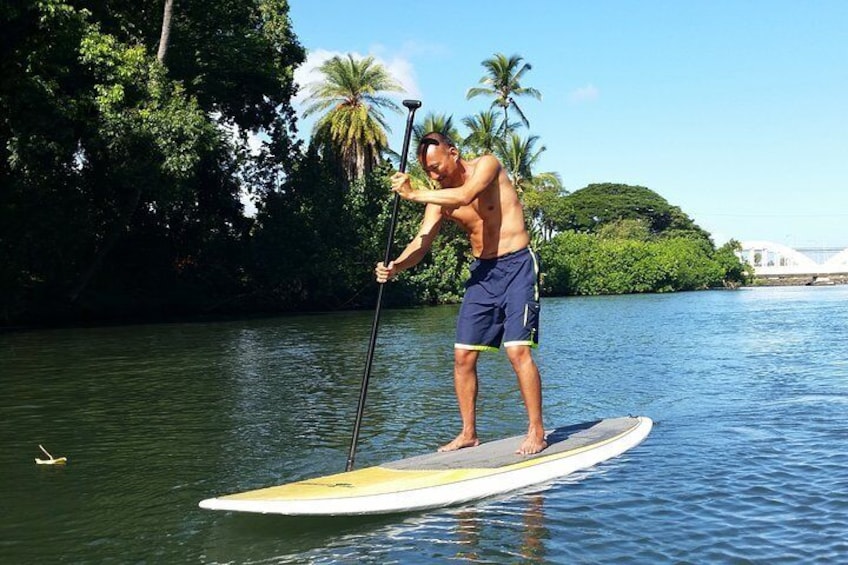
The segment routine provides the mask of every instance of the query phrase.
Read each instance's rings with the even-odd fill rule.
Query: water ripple
[[[239,322],[52,331],[0,335],[0,367],[2,371],[0,467],[0,498],[0,560],[12,563],[56,559],[77,563],[128,562],[275,563],[837,563],[848,560],[848,412],[848,325],[848,287],[547,300],[543,312],[544,342],[537,355],[545,384],[545,414],[550,426],[627,414],[648,414],[657,422],[647,441],[621,457],[553,483],[468,506],[409,515],[350,519],[292,519],[199,511],[196,501],[211,495],[286,482],[342,470],[347,454],[371,320],[369,313],[307,316]],[[459,423],[452,391],[451,348],[455,307],[386,312],[356,458],[359,467],[429,451],[454,434]],[[521,433],[526,423],[513,374],[502,354],[483,357],[480,367],[480,432],[485,439]],[[67,468],[42,468],[31,463],[39,443],[70,458]]]

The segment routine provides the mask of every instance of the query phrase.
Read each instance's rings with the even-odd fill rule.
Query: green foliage
[[[410,145],[410,150],[413,154],[422,138],[427,134],[433,132],[439,132],[446,136],[454,142],[460,149],[462,140],[453,124],[452,116],[443,114],[436,114],[429,111],[422,121],[414,125],[412,137]]]
[[[753,270],[750,266],[740,260],[736,253],[742,250],[742,246],[740,242],[732,239],[716,250],[714,257],[724,272],[724,286],[731,288],[736,288],[742,285],[749,285],[754,281]]]
[[[516,189],[520,192],[524,190],[526,186],[530,184],[533,176],[532,168],[546,149],[544,146],[536,148],[539,137],[534,135],[523,138],[516,133],[510,133],[503,142],[499,141],[496,145],[495,153],[498,157]]]
[[[663,233],[668,237],[677,237],[685,233],[708,240],[709,236],[677,207],[671,205],[663,198],[646,187],[607,183],[605,184],[593,184],[574,192],[567,196],[571,210],[570,215],[565,221],[557,226],[562,232],[568,230],[586,233],[595,233],[604,224],[621,220],[643,220],[654,235]]]
[[[0,269],[0,282],[5,290],[0,300],[0,318],[6,321],[135,315],[196,311],[229,302],[243,290],[245,245],[251,221],[243,216],[239,196],[241,182],[247,178],[277,179],[291,167],[293,122],[289,100],[294,91],[292,69],[305,55],[288,27],[287,3],[281,0],[176,3],[167,69],[154,56],[162,19],[162,6],[122,1],[89,2],[85,11],[61,0],[42,0],[3,10],[0,81]],[[275,152],[265,151],[248,168],[246,128],[264,129]],[[241,127],[236,137],[220,129],[219,122]]]
[[[287,178],[282,188],[268,193],[258,214],[252,244],[253,263],[250,271],[255,278],[252,283],[263,309],[278,309],[289,310],[313,307],[328,309],[339,306],[345,298],[345,293],[355,283],[350,280],[350,262],[359,257],[352,248],[350,254],[344,246],[358,239],[355,235],[357,215],[365,205],[367,185],[349,192],[345,183],[341,181],[333,167],[322,160],[313,147]]]
[[[462,122],[470,132],[463,141],[464,143],[473,154],[479,155],[487,153],[493,153],[500,139],[498,131],[502,130],[497,115],[492,109],[482,111],[475,115],[464,118]]]
[[[215,144],[217,131],[208,120],[194,98],[188,97],[181,85],[168,80],[164,70],[143,47],[122,45],[115,37],[101,33],[93,26],[82,39],[80,47],[81,62],[90,70],[93,80],[93,106],[99,121],[96,125],[111,159],[116,160],[134,168],[135,182],[145,183],[136,177],[144,171],[161,169],[161,173],[176,178],[188,178],[193,174],[203,154]],[[153,178],[144,184],[153,185]]]
[[[555,229],[568,228],[540,246],[540,251],[546,271],[545,290],[552,294],[581,294],[586,295],[676,291],[738,286],[747,282],[744,267],[734,253],[737,244],[732,242],[716,251],[707,234],[684,213],[654,192],[644,187],[613,184],[595,184],[565,196],[549,195],[543,203],[543,214]]]
[[[371,306],[377,295],[373,272],[374,265],[383,258],[393,201],[388,179],[392,171],[383,165],[348,186],[335,171],[333,162],[324,160],[313,147],[284,185],[282,190],[270,194],[263,209],[257,217],[257,226],[253,241],[254,272],[258,299],[264,309],[335,309]],[[433,250],[416,269],[402,273],[392,285],[387,303],[396,306],[456,302],[461,296],[462,284],[467,277],[468,243],[454,226],[446,226],[433,245]],[[400,202],[393,255],[418,232],[422,207]]]
[[[696,290],[726,286],[737,277],[738,258],[734,264],[724,253],[715,253],[700,240],[688,238],[664,238],[649,240],[614,238],[603,238],[597,235],[567,232],[556,236],[539,250],[545,270],[544,291],[553,295],[595,295]]]
[[[640,218],[636,219],[623,219],[615,220],[601,224],[596,233],[600,239],[624,239],[642,241],[650,241],[653,236],[648,225],[646,220]]]
[[[554,233],[558,223],[557,218],[568,212],[563,209],[566,201],[564,198],[565,194],[560,177],[555,173],[542,173],[532,177],[529,182],[529,187],[522,193],[525,216],[532,232],[537,235],[540,240],[545,241],[550,240]]]
[[[435,240],[431,252],[414,270],[403,272],[398,278],[398,283],[404,293],[404,303],[434,305],[460,302],[464,289],[464,283],[470,275],[469,266],[473,258],[471,254],[466,235],[454,223],[446,223]],[[417,228],[417,222],[407,226]]]
[[[401,273],[391,284],[391,297],[388,303],[395,306],[430,305],[456,302],[460,300],[471,257],[466,235],[452,223],[444,223],[441,231],[434,241],[431,251],[414,269]],[[371,187],[369,191],[354,199],[356,205],[349,207],[349,214],[355,215],[354,222],[360,227],[355,240],[347,242],[348,252],[353,242],[360,261],[350,267],[353,272],[365,276],[359,280],[362,288],[374,288],[373,267],[376,262],[383,259],[393,198],[388,180],[390,171],[383,169],[382,174],[369,177]],[[400,201],[392,257],[396,256],[407,242],[412,240],[418,231],[423,211],[422,206]]]

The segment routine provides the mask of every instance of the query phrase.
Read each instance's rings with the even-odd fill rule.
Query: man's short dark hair
[[[440,132],[434,131],[429,133],[428,133],[421,138],[418,145],[417,154],[419,163],[423,163],[427,148],[432,145],[436,146],[440,145],[444,145],[448,147],[456,147],[453,141],[447,136]]]

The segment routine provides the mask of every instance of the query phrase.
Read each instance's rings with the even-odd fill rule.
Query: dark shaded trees
[[[245,177],[252,175],[259,161],[248,157],[250,136],[261,132],[277,150],[260,165],[283,175],[297,153],[290,137],[295,123],[289,101],[295,90],[291,71],[305,56],[288,24],[286,2],[279,0],[216,3],[182,2],[174,5],[165,67],[154,54],[163,30],[163,4],[112,1],[74,2],[42,0],[22,6],[6,5],[0,15],[2,70],[0,76],[0,281],[6,290],[0,300],[0,319],[26,321],[93,315],[155,314],[157,308],[175,312],[192,302],[216,303],[218,294],[232,294],[242,282],[240,261],[250,223],[243,215],[239,198]]]

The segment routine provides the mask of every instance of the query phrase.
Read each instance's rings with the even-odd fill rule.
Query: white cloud
[[[303,103],[307,95],[309,86],[311,83],[319,81],[321,77],[318,69],[324,62],[340,53],[319,49],[308,52],[305,62],[296,69],[294,73],[294,81],[299,86],[299,90],[293,101],[294,103],[299,105]]]
[[[389,61],[386,66],[390,73],[400,84],[404,91],[401,96],[404,98],[420,98],[421,94],[416,82],[414,69],[411,62],[407,59],[401,56],[396,56]]]
[[[571,101],[577,103],[591,102],[596,100],[599,98],[600,94],[599,90],[592,84],[587,84],[587,85],[579,88],[571,92],[570,97]]]

